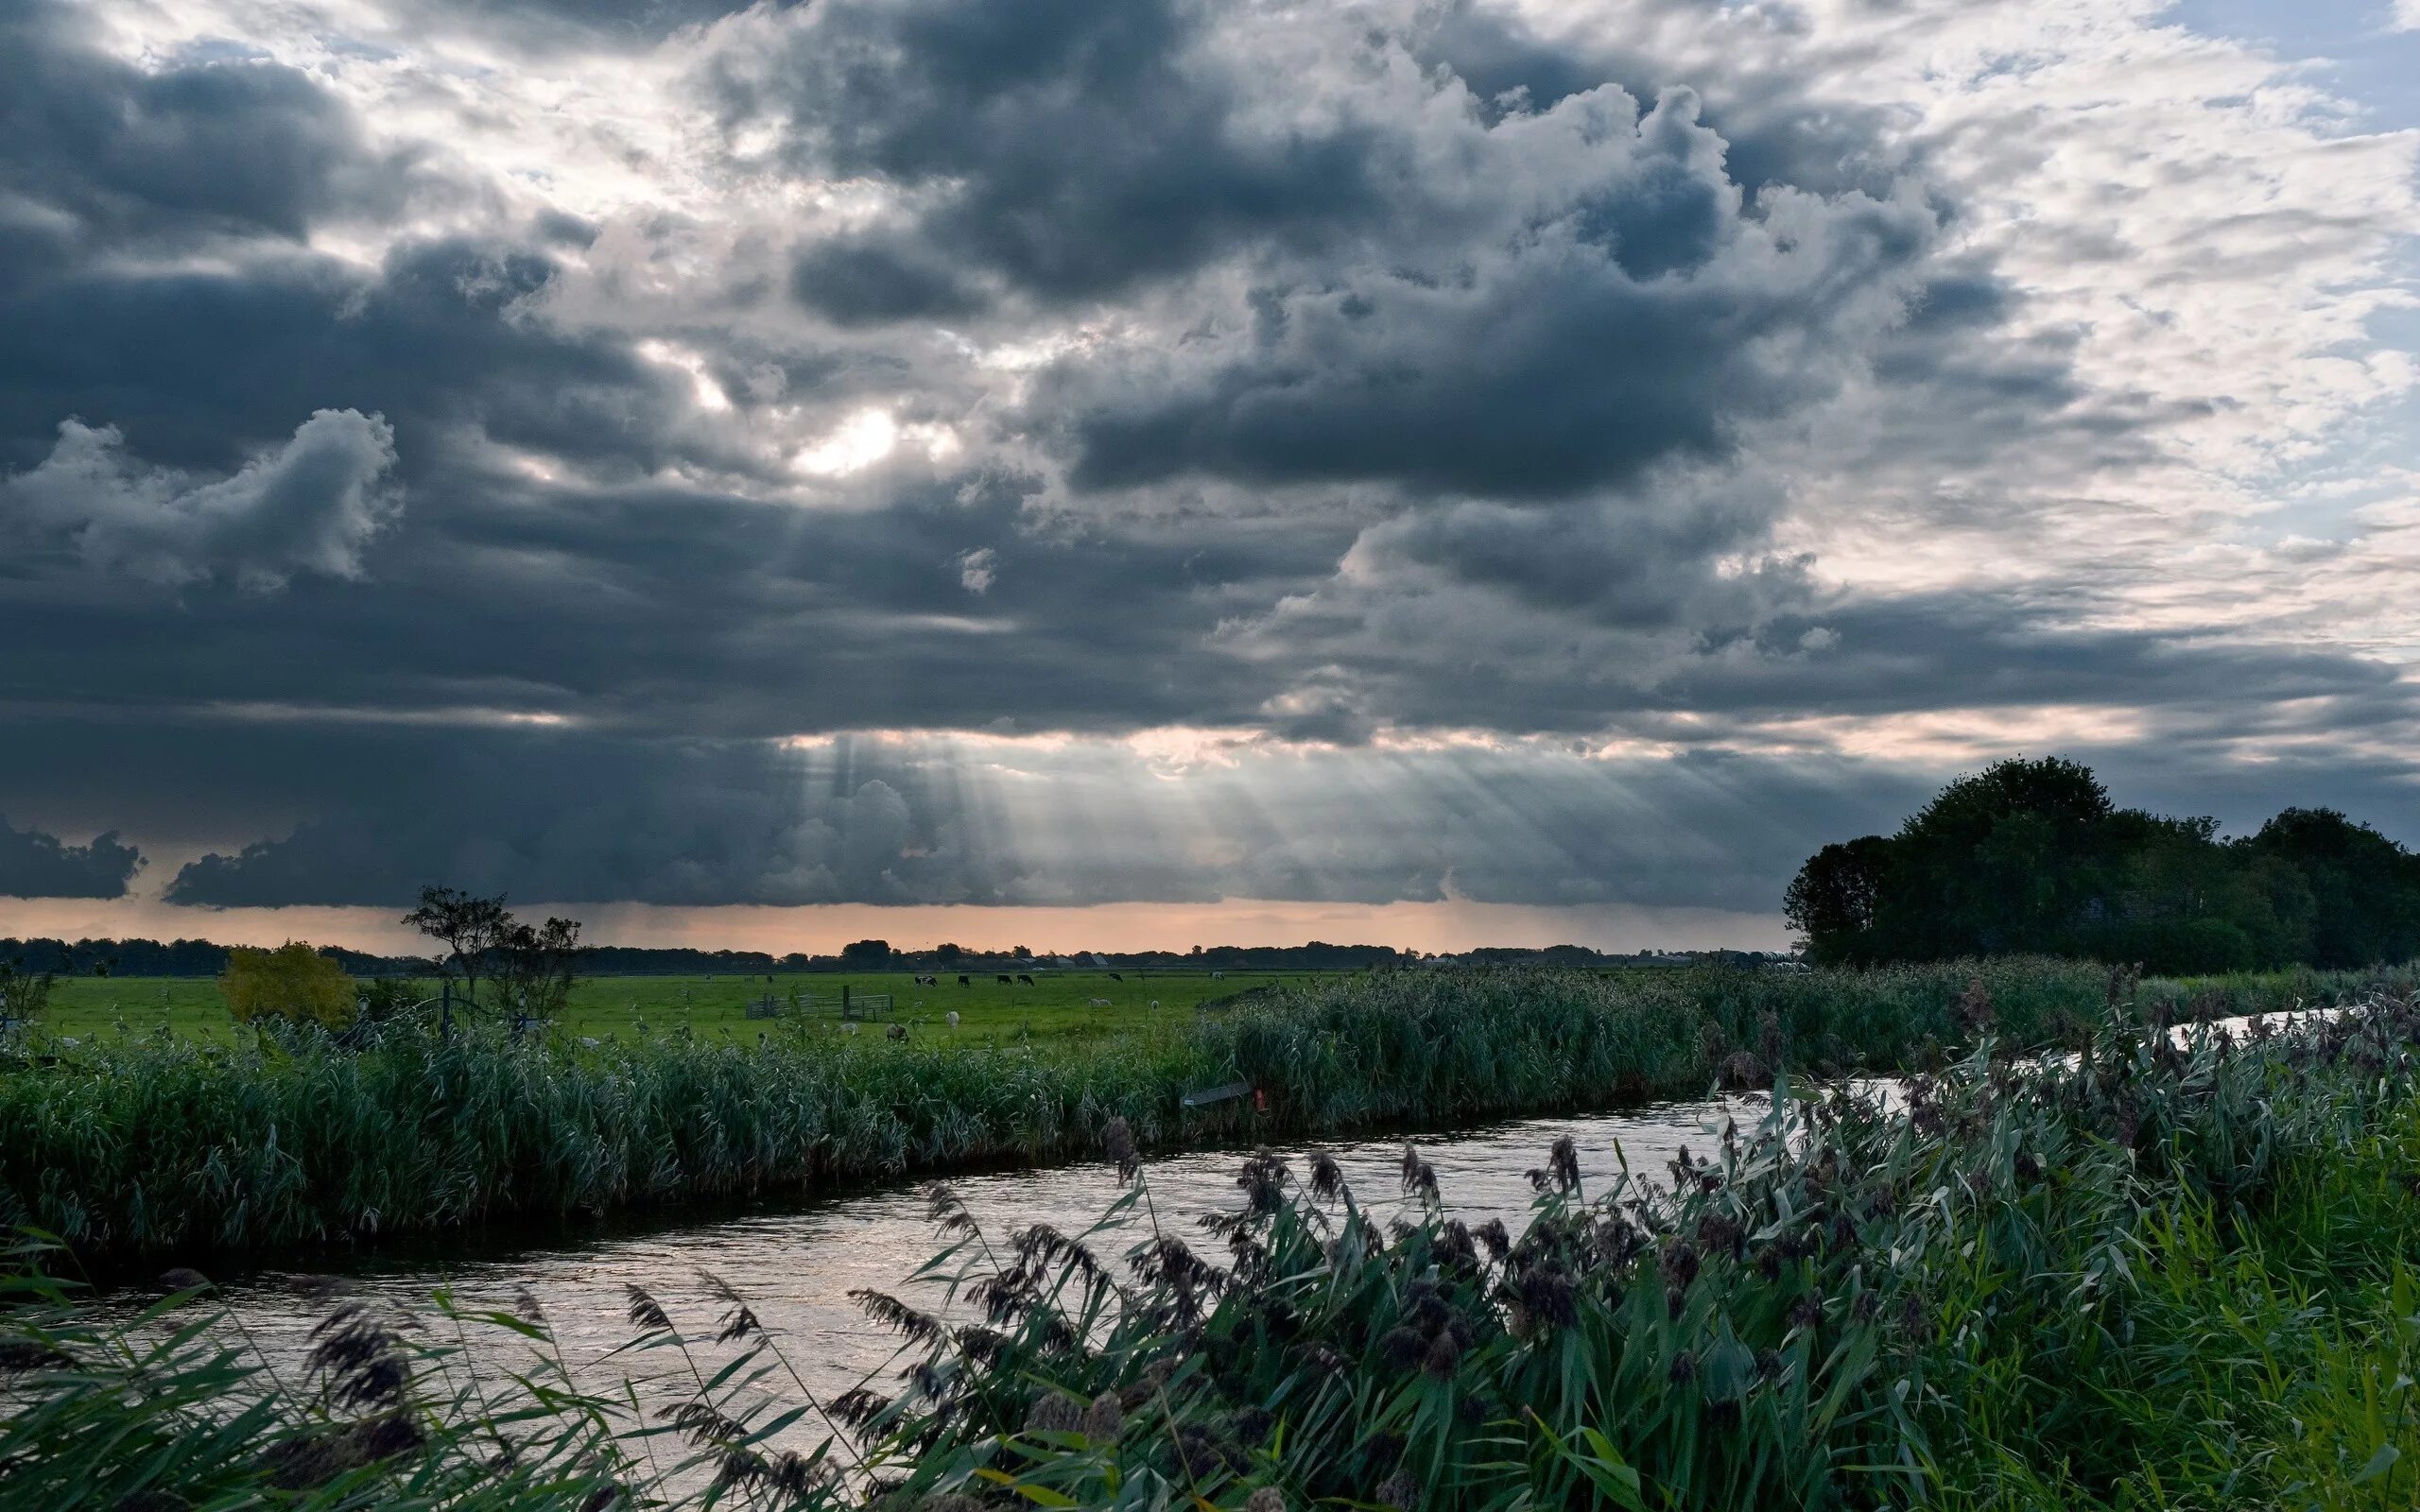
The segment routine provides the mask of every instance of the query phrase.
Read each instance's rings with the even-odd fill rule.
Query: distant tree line
[[[227,969],[232,947],[196,938],[164,943],[146,938],[80,938],[72,942],[49,937],[0,937],[0,959],[28,971],[64,975],[182,976],[217,976]],[[350,975],[369,977],[433,973],[432,962],[423,957],[383,955],[335,947],[318,947],[318,953],[337,962]]]
[[[1488,946],[1443,956],[1382,945],[1336,944],[1316,940],[1294,946],[1210,946],[1183,951],[1081,953],[1063,958],[1019,946],[987,952],[947,943],[925,950],[899,950],[879,939],[851,942],[835,954],[612,946],[579,946],[578,970],[585,977],[633,975],[764,975],[775,973],[1031,970],[1065,959],[1121,971],[1222,971],[1242,973],[1407,968],[1446,960],[1471,964],[1604,967],[1652,964],[1664,958],[1653,952],[1624,955],[1569,944],[1538,948]],[[59,975],[220,976],[229,969],[231,947],[203,940],[0,938],[0,961]],[[320,945],[315,949],[354,978],[441,975],[441,959],[411,955],[385,955]],[[1698,956],[1754,965],[1760,953],[1712,952]]]
[[[2287,808],[2248,836],[2222,840],[2214,818],[2175,817],[2115,806],[2088,766],[2056,758],[2005,761],[1950,783],[1892,835],[1871,835],[1826,846],[1806,861],[1785,893],[1786,917],[1817,964],[1862,964],[2008,953],[2033,953],[2138,963],[2156,972],[2202,972],[2296,964],[2342,969],[2420,958],[2420,856],[2333,809]]]

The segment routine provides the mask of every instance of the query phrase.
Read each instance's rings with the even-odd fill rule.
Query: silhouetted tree
[[[466,995],[475,1001],[477,980],[516,926],[503,895],[478,897],[449,886],[423,886],[418,906],[401,920],[446,946],[446,954],[437,961],[441,974],[460,976]]]
[[[1785,913],[1811,958],[1829,965],[2028,951],[2141,963],[2161,972],[2209,971],[2295,962],[2342,968],[2420,956],[2420,860],[2372,829],[2329,810],[2287,809],[2248,840],[2221,842],[2212,817],[2179,818],[2116,807],[2087,766],[2059,758],[2005,761],[1950,783],[1894,833],[1826,845],[1806,863],[1785,892]]]
[[[1871,835],[1825,846],[1806,862],[1785,892],[1785,911],[1788,923],[1808,940],[1808,954],[1821,965],[1847,964],[1869,958],[1875,948],[1874,930],[1892,844],[1882,836]]]
[[[496,949],[494,978],[504,1005],[536,1019],[553,1018],[561,1012],[576,981],[576,969],[581,954],[579,938],[581,926],[578,921],[549,917],[540,928],[514,921]]]

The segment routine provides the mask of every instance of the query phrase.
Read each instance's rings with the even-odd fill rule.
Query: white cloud
[[[400,499],[380,485],[395,460],[393,431],[381,416],[323,408],[302,424],[285,445],[257,456],[230,477],[208,482],[131,455],[118,428],[63,421],[52,454],[36,468],[0,483],[0,496],[17,524],[70,540],[90,566],[172,587],[227,574],[258,592],[277,589],[300,572],[352,579],[363,576],[362,550],[401,510]]]
[[[960,586],[970,593],[981,595],[990,590],[996,578],[996,551],[987,547],[962,553],[958,558]]]

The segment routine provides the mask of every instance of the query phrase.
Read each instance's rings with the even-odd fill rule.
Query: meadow
[[[568,1226],[616,1210],[760,1196],[980,1165],[1063,1160],[1091,1152],[1113,1117],[1147,1147],[1395,1127],[1444,1127],[1489,1117],[1601,1108],[1762,1082],[1786,1062],[1829,1077],[1923,1067],[1960,1034],[1962,1002],[1979,982],[2010,1041],[2033,1047],[2069,1040],[2122,991],[2174,1018],[2206,1018],[2332,1002],[2366,988],[2409,989],[2411,974],[2310,973],[2142,984],[2082,963],[2014,959],[1812,974],[1721,970],[1637,975],[1549,971],[1404,971],[1281,983],[1208,1012],[1165,1012],[1131,1032],[1049,1039],[912,1028],[897,1040],[821,1018],[754,1022],[752,1033],[703,1033],[682,1023],[591,1037],[401,1022],[341,1040],[312,1028],[242,1031],[227,1042],[136,1026],[81,1038],[37,1033],[0,1061],[0,1226],[39,1226],[96,1264],[217,1254],[285,1254],[295,1247],[515,1221]],[[1185,1095],[1222,1087],[1251,1093],[1190,1108]]]
[[[149,1314],[129,1326],[86,1306],[50,1250],[21,1245],[1,1314],[0,1503],[62,1508],[406,1507],[600,1512],[626,1505],[966,1512],[1006,1506],[1269,1512],[1327,1504],[1374,1510],[1937,1508],[1982,1512],[2262,1506],[2386,1512],[2420,1500],[2420,1003],[2381,990],[2328,1019],[2171,1037],[2165,999],[2121,983],[2063,1057],[2024,1061],[1992,996],[1964,990],[1943,1062],[1886,1096],[1784,1078],[1761,1122],[1725,1128],[1697,1154],[1587,1190],[1566,1147],[1541,1150],[1529,1225],[1467,1227],[1442,1211],[1436,1172],[1408,1144],[1400,1172],[1418,1221],[1380,1224],[1325,1159],[1241,1158],[1236,1208],[1198,1233],[1163,1230],[1127,1125],[1098,1130],[1130,1187],[1086,1232],[981,1230],[942,1186],[931,1193],[935,1253],[898,1294],[858,1294],[870,1320],[901,1339],[894,1365],[829,1400],[804,1392],[787,1351],[727,1284],[711,1316],[678,1319],[641,1288],[627,1297],[631,1353],[678,1360],[694,1390],[660,1416],[573,1384],[541,1314],[461,1310],[441,1291],[416,1320],[337,1298],[304,1376],[274,1374],[211,1310],[201,1276],[173,1271]],[[506,1376],[465,1368],[474,1330],[524,1340],[527,1366]],[[945,1319],[924,1300],[937,1286],[968,1305]]]
[[[994,971],[968,971],[969,986],[959,987],[957,971],[942,973],[936,986],[919,986],[911,973],[810,973],[601,976],[579,980],[554,1029],[577,1038],[632,1037],[682,1030],[710,1038],[752,1040],[767,1022],[747,1018],[749,1005],[771,996],[789,1014],[833,1017],[844,988],[855,1005],[887,997],[890,1004],[881,1020],[936,1031],[947,1030],[946,1014],[958,1011],[961,1039],[1086,1038],[1149,1028],[1155,1021],[1253,988],[1311,981],[1314,973],[1228,972],[1217,977],[1207,971],[1101,971],[1032,970],[1033,985],[1000,984]],[[213,977],[75,977],[57,979],[42,1024],[50,1034],[76,1038],[166,1030],[181,1037],[227,1044],[250,1036],[233,1021]],[[413,983],[416,995],[436,995],[437,981]],[[792,1001],[808,998],[818,1006],[801,1011]]]

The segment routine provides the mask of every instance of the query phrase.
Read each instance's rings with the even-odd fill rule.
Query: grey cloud
[[[268,840],[187,866],[168,897],[195,905],[396,904],[437,877],[539,902],[637,901],[665,904],[959,903],[1004,906],[1251,899],[1369,904],[1458,899],[1496,904],[1691,906],[1770,913],[1798,862],[1827,840],[1891,828],[1953,772],[1950,767],[1712,749],[1675,756],[1615,756],[1531,742],[1479,747],[1293,747],[1241,741],[1175,770],[1117,743],[843,738],[797,749],[752,743],[601,743],[577,735],[321,736],[327,749],[354,751],[382,780]],[[2075,749],[2103,765],[2125,799],[2215,811],[2238,830],[2308,795],[2341,800],[2409,831],[2410,764],[2340,764],[2260,776],[2204,749],[2152,753]]]
[[[1266,289],[1253,314],[1164,352],[1146,349],[1068,364],[1038,398],[1036,410],[1070,413],[1079,487],[1132,486],[1193,472],[1264,483],[1375,479],[1497,497],[1547,496],[1631,484],[1659,461],[1723,456],[1747,424],[1785,415],[1830,393],[1900,313],[1905,281],[1929,244],[1931,213],[1915,202],[1771,191],[1752,207],[1724,174],[1721,141],[1697,121],[1695,95],[1678,90],[1640,117],[1626,95],[1608,90],[1564,99],[1547,114],[1502,123],[1485,137],[1494,154],[1571,162],[1572,166],[1496,237],[1453,245],[1450,271],[1389,261],[1331,268],[1321,283]]]
[[[23,0],[0,16],[0,134],[10,146],[0,164],[0,189],[43,213],[7,216],[0,242],[50,262],[113,244],[150,243],[172,247],[212,238],[262,234],[298,240],[320,218],[337,214],[390,214],[399,209],[424,173],[413,154],[380,156],[370,151],[351,112],[308,76],[292,68],[243,56],[177,61],[148,72],[101,53],[84,36],[93,15],[78,8]]]
[[[293,429],[294,418],[327,406],[380,414],[414,441],[400,461],[401,482],[441,459],[440,443],[463,435],[573,457],[599,470],[650,471],[682,451],[678,424],[694,407],[683,380],[637,357],[627,335],[562,330],[532,311],[560,272],[553,258],[507,241],[454,238],[400,242],[371,275],[331,259],[285,255],[221,269],[78,269],[11,294],[0,284],[0,465],[31,468],[49,453],[62,413],[117,428],[137,452],[160,466],[228,470]]]
[[[103,833],[85,846],[66,845],[55,836],[36,830],[16,831],[0,816],[0,897],[37,898],[114,898],[126,895],[130,878],[146,863],[137,849],[123,843],[115,832]]]
[[[1542,110],[1607,83],[1650,99],[1673,83],[1685,83],[1703,97],[1706,121],[1726,142],[1726,163],[1734,180],[1752,191],[1772,183],[1827,195],[1855,191],[1882,198],[1921,158],[1895,140],[1887,109],[1862,101],[1810,94],[1805,71],[1758,63],[1756,42],[1804,25],[1789,7],[1754,7],[1713,11],[1692,0],[1653,0],[1629,8],[1627,26],[1583,28],[1576,34],[1545,39],[1512,5],[1449,0],[1445,4],[1421,7],[1412,34],[1416,57],[1461,78],[1492,115]],[[1678,69],[1670,59],[1629,40],[1653,36],[1662,26],[1690,38],[1737,38],[1722,66]],[[1855,58],[1832,58],[1835,66],[1853,65]]]
[[[988,307],[990,296],[946,262],[922,247],[899,238],[858,235],[824,240],[803,250],[793,265],[791,288],[796,299],[840,326],[875,326],[905,319],[952,319],[977,314]]]
[[[717,57],[708,86],[732,123],[771,120],[784,129],[786,161],[810,176],[877,176],[920,195],[911,236],[858,237],[804,254],[797,283],[811,303],[847,320],[959,310],[977,297],[941,268],[978,265],[1035,298],[1056,301],[1112,294],[1143,278],[1184,271],[1257,237],[1316,236],[1320,225],[1356,216],[1376,204],[1388,145],[1348,120],[1305,129],[1254,119],[1236,74],[1211,45],[1218,10],[1175,0],[1081,0],[1037,9],[957,5],[947,0],[843,0],[790,12],[769,46],[752,30]]]
[[[27,738],[0,745],[0,788],[98,825],[216,848],[175,885],[193,902],[393,901],[436,878],[566,900],[1025,902],[1226,897],[1694,901],[1761,909],[1812,842],[1887,821],[1937,777],[1805,756],[1745,758],[1774,720],[2062,703],[2120,711],[2173,744],[2162,791],[2186,792],[2229,739],[2411,730],[2412,691],[2378,662],[2195,629],[2115,629],[2127,606],[2044,589],[1843,595],[1772,533],[1801,486],[1853,479],[1858,506],[1991,517],[2013,475],[2110,476],[2152,458],[2176,410],[2081,379],[2075,329],[2042,322],[1990,263],[1943,250],[1960,211],[1876,111],[1703,44],[1676,65],[1649,24],[1611,43],[1543,38],[1495,7],[1296,8],[1100,0],[1033,9],[841,0],[745,12],[663,55],[698,58],[735,154],[770,122],[780,166],[852,205],[766,223],[754,160],[722,226],[691,206],[616,216],[487,206],[459,235],[403,233],[425,161],[365,151],[359,126],[315,79],[221,50],[134,69],[87,46],[76,11],[14,12],[0,107],[15,129],[4,190],[40,212],[0,224],[0,510],[36,534],[1,569],[2,698]],[[398,4],[388,19],[575,60],[654,43],[722,5]],[[1241,744],[1169,784],[1125,748],[1077,737],[1061,756],[864,739],[785,750],[778,737],[874,729],[1003,729],[1086,738],[1169,725],[1230,732]],[[873,406],[959,439],[946,465],[907,455],[804,487],[775,447]],[[1417,740],[1418,736],[1639,737],[1697,754],[1642,764]],[[1789,9],[1639,0],[1643,21],[1751,29],[1786,26]],[[398,232],[372,265],[316,253],[311,232],[349,215]],[[711,415],[649,337],[692,354],[736,407]],[[2409,792],[2349,756],[2313,791]],[[251,573],[279,593],[206,592]],[[1033,373],[1009,352],[1068,353]]]
[[[395,458],[393,432],[382,418],[350,410],[318,410],[282,447],[254,458],[231,477],[208,482],[147,465],[126,454],[120,432],[65,420],[50,457],[30,472],[0,480],[1,521],[29,524],[36,534],[66,535],[89,564],[171,587],[226,573],[252,589],[276,589],[300,571],[350,579],[361,576],[363,548],[400,510],[400,501],[380,486]]]
[[[1247,898],[1364,902],[1456,898],[1510,903],[1644,902],[1770,911],[1780,877],[1833,828],[1874,823],[1918,790],[1908,774],[1874,768],[1713,757],[1616,762],[1552,749],[1341,751],[1235,745],[1172,783],[1153,780],[1154,763],[1117,744],[1031,745],[974,739],[847,739],[792,750],[756,744],[596,742],[578,735],[344,737],[382,781],[275,838],[189,864],[171,884],[169,900],[202,906],[401,902],[434,877],[537,901],[638,901],[670,904],[864,902],[1017,905]]]

